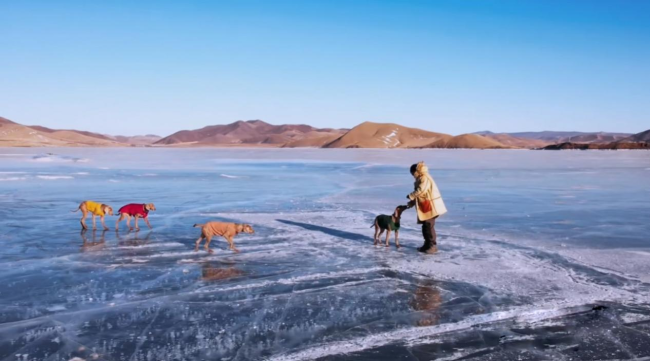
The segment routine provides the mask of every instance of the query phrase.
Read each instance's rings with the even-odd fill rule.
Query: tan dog
[[[82,217],[80,222],[83,230],[87,229],[87,224],[86,226],[85,220],[89,212],[92,215],[93,229],[96,229],[96,216],[100,216],[100,220],[105,230],[109,230],[105,223],[104,215],[113,215],[113,208],[105,204],[98,203],[93,201],[88,200],[80,203],[80,204],[76,210],[72,211],[73,213],[81,210],[82,214]]]
[[[126,218],[126,223],[130,230],[134,229],[130,226],[131,217],[135,218],[135,229],[139,231],[138,220],[139,218],[143,218],[149,229],[153,229],[148,220],[148,215],[150,211],[155,211],[156,209],[153,203],[144,204],[132,203],[133,204],[128,204],[122,207],[118,210],[119,218],[116,222],[116,230],[120,229],[119,228],[119,224],[122,220]]]
[[[213,236],[220,236],[226,239],[229,244],[232,251],[239,253],[240,251],[235,247],[233,239],[238,233],[246,233],[253,234],[254,232],[253,228],[247,224],[240,224],[220,222],[209,222],[205,224],[194,224],[194,228],[200,227],[202,231],[201,235],[195,243],[195,252],[197,251],[202,240],[207,239],[204,248],[210,254],[214,252],[209,247],[211,240]]]
[[[409,207],[405,205],[401,205],[397,207],[392,215],[380,215],[376,217],[373,225],[375,229],[374,240],[374,245],[377,245],[379,242],[379,237],[386,231],[386,235],[385,246],[389,248],[389,242],[390,232],[393,231],[395,232],[395,238],[396,248],[400,248],[399,239],[399,232],[401,216],[404,210],[408,209]]]

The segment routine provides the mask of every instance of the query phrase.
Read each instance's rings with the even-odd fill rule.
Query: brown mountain
[[[542,131],[538,132],[526,132],[504,133],[518,138],[546,141],[548,144],[552,144],[565,142],[586,143],[606,143],[619,140],[629,136],[632,134],[624,133],[594,132],[557,131]]]
[[[28,147],[51,146],[69,146],[73,147],[96,146],[102,147],[109,146],[114,146],[143,145],[150,144],[160,139],[159,136],[152,135],[128,137],[120,136],[115,137],[111,136],[87,131],[54,129],[38,125],[32,126],[27,126],[16,123],[0,116],[0,146],[24,146]]]
[[[258,120],[250,120],[248,121],[239,121],[230,124],[209,126],[195,130],[186,130],[177,132],[156,142],[157,145],[183,145],[206,146],[251,145],[282,146],[286,144],[311,144],[309,139],[340,136],[345,130],[327,129],[320,129],[305,125],[274,125]]]
[[[450,135],[426,131],[419,129],[405,127],[397,124],[389,123],[382,123],[364,122],[349,131],[337,139],[325,145],[324,148],[411,148],[423,146],[439,139],[452,137]]]
[[[155,143],[156,146],[245,146],[339,148],[466,148],[489,149],[523,148],[568,149],[650,149],[650,130],[633,135],[622,133],[608,133],[550,132],[499,133],[485,132],[455,136],[406,127],[397,124],[365,122],[349,130],[345,129],[316,128],[306,125],[273,125],[260,120],[240,121],[231,124],[210,126],[195,130],[184,130],[163,138],[155,135],[133,136],[114,136],[85,131],[53,129],[41,126],[25,126],[0,116],[0,146],[125,146],[132,145],[147,146]],[[549,142],[557,139],[564,140],[557,143],[549,146]]]
[[[632,150],[636,150],[640,149],[645,150],[650,150],[650,142],[615,142],[603,144],[593,143],[578,143],[564,142],[566,143],[555,144],[547,146],[541,149],[548,150],[622,150],[627,149]]]
[[[86,136],[105,140],[109,141],[113,141],[116,139],[112,139],[108,136],[102,134],[85,131],[73,130],[69,130],[53,129],[42,126],[35,125],[33,126],[28,126],[31,128],[44,133],[53,134],[59,132],[72,132]]]
[[[341,137],[341,133],[334,133],[329,135],[319,135],[315,134],[310,136],[306,136],[305,138],[288,142],[282,147],[289,148],[321,148],[330,143]]]
[[[561,142],[584,143],[605,144],[618,141],[629,137],[631,134],[619,133],[609,133],[600,132],[596,133],[583,134],[566,138],[560,140]]]
[[[650,130],[646,130],[646,131],[638,133],[626,138],[619,140],[618,143],[642,142],[650,142]]]
[[[154,135],[120,136],[114,136],[91,132],[78,130],[58,130],[36,125],[37,126],[28,126],[31,128],[41,132],[53,135],[65,136],[67,134],[68,137],[75,133],[84,136],[104,140],[113,143],[121,143],[133,145],[149,145],[161,139],[162,137]],[[109,144],[100,144],[104,146]]]
[[[515,147],[505,145],[493,139],[476,134],[461,134],[463,135],[439,139],[423,147],[424,148],[436,148],[459,149],[509,149]]]
[[[43,127],[30,127],[19,124],[4,118],[0,118],[0,146],[21,146],[28,147],[51,146],[116,146],[120,144],[117,142],[83,134],[79,132],[67,130],[54,130]]]
[[[636,149],[650,149],[650,130],[641,132],[617,141],[606,143],[600,143],[596,142],[588,143],[584,143],[566,142],[547,146],[542,149],[548,150],[561,150],[572,149],[587,150],[591,149],[602,150]]]
[[[149,145],[154,143],[158,141],[163,138],[161,136],[150,134],[145,135],[127,136],[108,136],[119,142],[124,143],[135,145]]]
[[[488,134],[483,134],[483,136],[487,138],[492,139],[504,145],[512,147],[521,148],[537,148],[545,146],[549,144],[549,142],[544,140],[523,138],[515,137],[511,135],[504,133],[490,133]]]
[[[18,124],[10,120],[3,117],[0,117],[0,125],[9,124]]]

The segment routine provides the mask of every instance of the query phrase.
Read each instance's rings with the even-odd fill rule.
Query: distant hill
[[[19,124],[4,118],[0,118],[0,146],[21,147],[60,146],[69,146],[73,147],[86,146],[120,146],[118,142],[97,137],[87,135],[82,132],[67,130],[55,130],[43,127],[30,127]]]
[[[10,120],[3,117],[0,117],[0,125],[7,124],[17,124]]]
[[[42,126],[34,125],[29,127],[38,131],[50,134],[54,134],[58,132],[72,132],[89,137],[111,141],[116,140],[111,138],[102,134],[85,131],[73,130],[61,130],[53,129]]]
[[[646,131],[635,134],[623,139],[622,139],[617,142],[621,143],[640,142],[650,142],[650,130],[646,130]]]
[[[562,139],[583,135],[588,133],[581,132],[561,131],[542,131],[538,132],[524,132],[504,133],[518,138],[531,139],[542,140],[550,142],[556,142]]]
[[[583,143],[587,144],[592,143],[601,144],[605,144],[624,139],[632,135],[625,133],[592,132],[594,133],[582,132],[546,131],[536,132],[495,133],[487,131],[472,133],[480,135],[490,138],[510,146],[525,148],[541,148],[549,145],[565,143]]]
[[[534,139],[521,138],[513,136],[509,134],[503,133],[487,133],[483,135],[483,136],[494,140],[504,145],[512,147],[523,148],[537,148],[545,146],[549,144],[549,142],[544,140]]]
[[[131,145],[147,145],[161,138],[154,135],[127,137],[106,135],[87,131],[54,129],[38,125],[30,126],[22,125],[5,118],[0,117],[0,146],[21,147],[63,146],[78,147],[119,147]]]
[[[650,149],[650,130],[648,130],[643,132],[632,135],[619,140],[606,143],[596,142],[588,143],[564,142],[547,146],[542,149],[548,150],[566,150],[570,149],[587,150],[591,149],[598,150],[608,150],[631,149]]]
[[[65,134],[61,132],[66,132],[69,134],[74,133],[93,138],[95,138],[111,142],[115,142],[133,145],[146,145],[151,144],[161,139],[161,136],[153,135],[123,136],[114,136],[85,131],[75,130],[58,130],[36,125],[37,126],[28,126],[31,128],[46,133],[54,135],[59,134]]]
[[[496,133],[489,131],[485,130],[487,131],[481,131],[472,133],[470,134],[475,134],[484,136],[487,135],[491,135],[496,134]]]
[[[424,148],[435,148],[458,149],[505,149],[514,148],[514,146],[508,146],[488,137],[476,134],[463,134],[458,136],[443,138],[437,140],[423,147]]]
[[[302,139],[290,141],[282,146],[288,148],[300,148],[304,147],[309,148],[321,148],[328,144],[329,144],[341,137],[341,134],[337,133],[327,135],[318,135],[308,136]]]
[[[161,145],[183,145],[206,146],[250,145],[283,146],[287,144],[311,144],[311,139],[316,139],[339,136],[343,134],[345,130],[316,128],[306,125],[273,125],[260,120],[250,120],[248,121],[238,121],[230,124],[209,126],[194,130],[186,130],[180,131],[159,140],[154,144]]]
[[[587,143],[604,144],[609,143],[624,139],[630,136],[630,134],[620,133],[610,133],[598,132],[600,133],[581,134],[583,135],[573,136],[561,140],[564,142]]]
[[[393,123],[364,122],[350,129],[317,128],[303,124],[272,125],[261,120],[238,121],[228,124],[207,126],[199,129],[179,131],[164,138],[153,134],[133,136],[115,136],[80,130],[54,129],[38,125],[26,126],[0,116],[0,147],[56,147],[60,146],[83,147],[166,146],[226,147],[239,146],[261,147],[312,148],[429,148],[508,149],[512,148],[547,149],[648,149],[650,142],[650,130],[635,134],[597,132],[593,133],[581,132],[557,132],[553,131],[506,133],[495,133],[487,130],[470,134],[464,134],[456,136],[408,127]]]
[[[127,136],[108,136],[122,143],[125,143],[135,145],[149,145],[154,143],[158,141],[163,138],[161,136],[150,134],[145,135]]]
[[[593,143],[577,143],[565,142],[563,143],[550,145],[543,148],[545,150],[624,150],[626,149],[631,150],[646,149],[650,150],[650,142],[615,142],[603,144]]]
[[[391,123],[382,123],[364,122],[349,131],[337,139],[324,146],[326,148],[411,148],[422,147],[439,139],[452,137],[446,134],[432,132],[414,128],[410,128]]]
[[[303,147],[342,148],[419,148],[426,147],[438,140],[448,140],[456,138],[451,142],[438,147],[489,148],[510,148],[496,141],[478,136],[462,136],[457,138],[450,135],[401,126],[398,124],[365,122],[349,130],[331,129],[320,129],[305,125],[272,125],[259,120],[239,121],[231,124],[210,126],[195,130],[180,131],[158,141],[156,145],[205,146],[232,146],[237,145],[260,146],[275,146],[291,148]]]
[[[624,133],[592,132],[573,132],[551,131],[542,131],[540,132],[528,132],[506,133],[507,134],[518,138],[531,139],[546,141],[549,143],[574,142],[583,143],[590,143],[594,142],[599,143],[605,143],[619,140],[630,136],[632,134]]]

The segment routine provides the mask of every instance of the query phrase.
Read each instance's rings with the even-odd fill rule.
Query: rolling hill
[[[443,138],[439,139],[421,148],[434,148],[457,149],[510,149],[516,147],[505,145],[488,137],[476,134],[463,134],[458,136]]]
[[[161,136],[150,134],[145,135],[127,136],[107,136],[110,138],[117,140],[118,142],[130,144],[135,145],[148,145],[152,144],[163,138]]]
[[[613,150],[636,149],[650,149],[650,129],[624,138],[619,140],[607,143],[591,142],[593,143],[564,142],[547,146],[542,149],[549,150]]]
[[[38,147],[41,146],[70,146],[74,147],[83,146],[119,146],[120,143],[113,141],[86,135],[75,131],[63,130],[53,130],[48,128],[42,127],[33,128],[16,123],[5,118],[0,118],[0,146]]]
[[[239,121],[229,124],[208,126],[200,129],[180,131],[159,140],[154,144],[161,145],[219,146],[247,145],[270,146],[280,147],[289,144],[304,144],[298,146],[309,146],[320,143],[322,139],[339,137],[345,130],[329,129],[320,129],[305,125],[273,125],[260,120],[250,120],[248,121]],[[311,142],[318,139],[316,143]]]
[[[619,140],[630,136],[632,134],[624,133],[596,132],[584,132],[543,131],[539,132],[527,132],[503,133],[518,138],[529,139],[545,141],[549,144],[566,142],[581,143],[607,143]]]
[[[415,148],[424,146],[439,139],[452,137],[450,135],[432,132],[414,128],[410,128],[391,123],[382,123],[364,122],[330,143],[324,145],[324,148]]]
[[[647,130],[630,136],[626,138],[619,140],[618,143],[642,142],[650,142],[650,130]]]
[[[54,129],[38,125],[30,126],[22,125],[5,118],[0,117],[0,146],[17,147],[44,147],[59,146],[82,147],[120,147],[132,145],[147,145],[156,141],[161,138],[155,135],[123,137],[125,136],[111,136],[87,131]]]
[[[75,133],[88,137],[104,140],[111,142],[115,142],[133,145],[149,145],[161,139],[162,137],[150,134],[146,135],[126,136],[114,136],[91,132],[76,130],[58,130],[36,125],[38,126],[28,126],[31,128],[41,132],[55,135],[58,134],[65,134],[61,132]]]
[[[495,133],[487,131],[455,136],[389,123],[364,122],[351,129],[316,128],[308,125],[298,124],[273,125],[260,120],[238,121],[229,124],[208,126],[193,130],[182,130],[163,138],[152,134],[137,136],[115,136],[86,131],[55,129],[37,125],[31,126],[22,125],[0,116],[0,147],[57,147],[61,146],[82,147],[166,146],[197,147],[229,147],[236,146],[302,148],[392,148],[499,149],[526,148],[533,149],[650,149],[650,130],[636,134],[597,132],[593,133],[581,132],[556,132],[552,131],[508,133]]]
[[[487,138],[492,139],[504,145],[512,147],[521,148],[537,148],[545,146],[549,144],[547,141],[536,139],[519,138],[505,133],[491,133],[482,135]]]

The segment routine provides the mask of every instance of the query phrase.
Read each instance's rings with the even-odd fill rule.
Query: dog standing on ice
[[[101,223],[105,230],[109,230],[105,223],[105,215],[113,215],[113,210],[110,206],[92,201],[87,200],[82,202],[81,202],[77,209],[71,212],[76,212],[80,210],[82,212],[82,216],[80,222],[82,226],[82,229],[86,230],[87,226],[85,220],[89,212],[92,215],[93,229],[96,229],[96,216],[99,216]]]
[[[119,218],[116,222],[116,231],[119,230],[119,224],[122,220],[126,218],[126,222],[129,229],[133,230],[130,224],[131,218],[132,216],[135,220],[135,229],[139,231],[138,220],[139,218],[143,218],[149,229],[153,229],[148,220],[148,215],[150,211],[156,211],[154,203],[140,204],[131,203],[133,204],[128,204],[122,207],[118,210]]]
[[[375,247],[379,242],[379,237],[386,231],[386,235],[385,246],[389,248],[389,239],[391,231],[395,231],[395,238],[396,248],[400,248],[399,239],[399,232],[401,216],[404,210],[408,209],[409,207],[405,205],[401,205],[397,207],[392,215],[380,215],[376,217],[373,226],[370,226],[375,228],[374,241]]]
[[[246,233],[253,234],[254,232],[253,228],[247,224],[240,224],[220,222],[212,222],[208,222],[204,224],[194,224],[193,227],[198,228],[200,227],[202,232],[195,244],[195,252],[197,252],[200,244],[203,239],[207,239],[204,248],[210,254],[214,252],[209,247],[212,237],[216,236],[220,236],[226,239],[232,251],[239,253],[240,251],[235,247],[233,239],[238,233]]]

